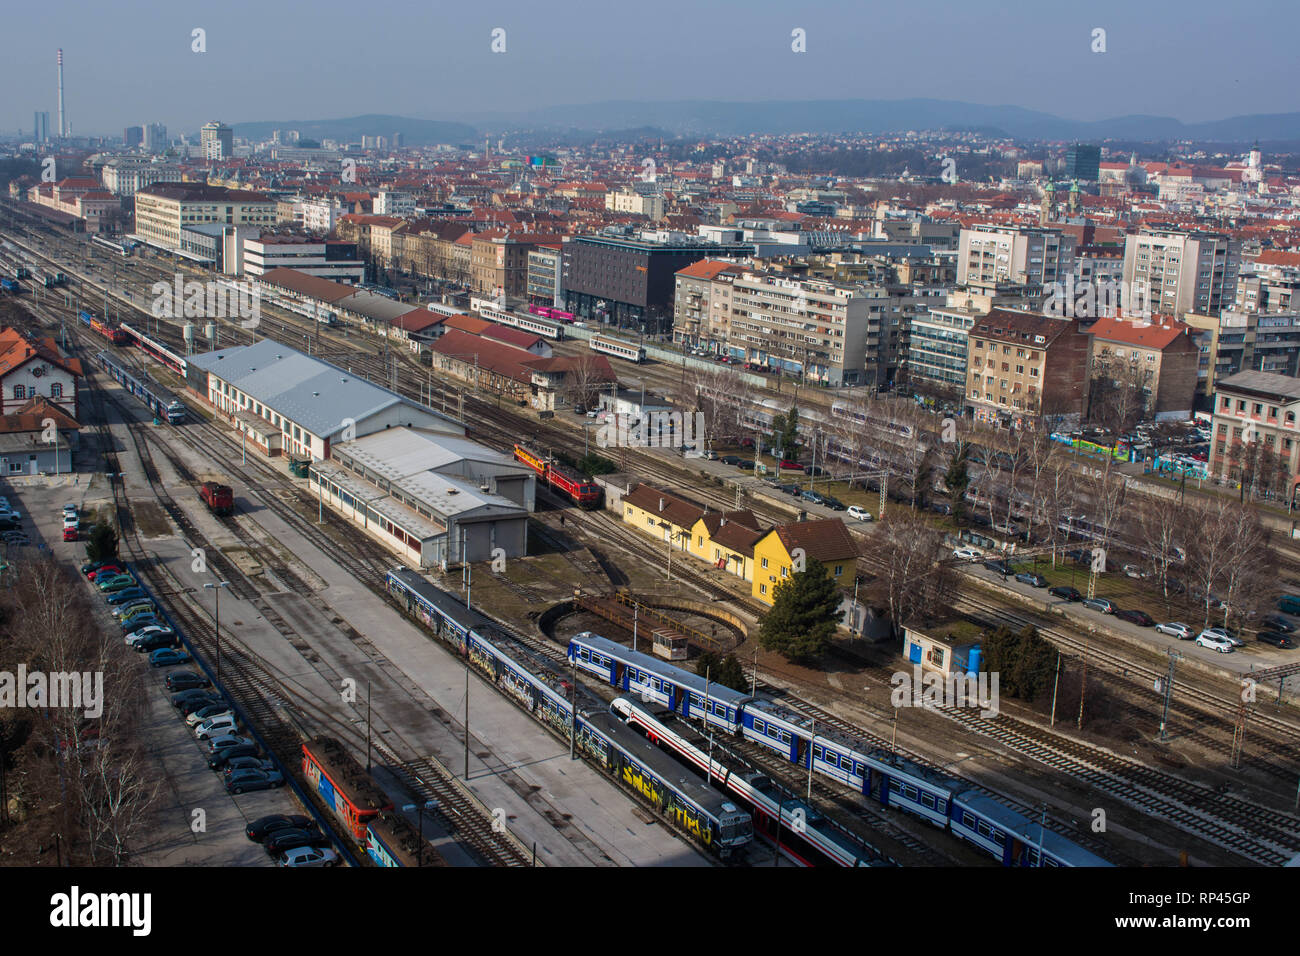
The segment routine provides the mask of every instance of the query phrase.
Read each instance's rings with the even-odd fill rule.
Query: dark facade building
[[[721,244],[698,241],[657,242],[624,237],[584,236],[566,240],[563,249],[563,282],[564,308],[580,317],[623,328],[643,330],[650,335],[671,332],[676,272],[701,259],[753,254],[752,244]]]
[[[144,130],[142,126],[129,126],[124,129],[123,141],[126,148],[133,148],[142,145],[144,136]]]
[[[1075,144],[1068,149],[1066,156],[1065,176],[1068,178],[1096,182],[1099,178],[1099,172],[1101,152],[1100,147],[1079,144]]]

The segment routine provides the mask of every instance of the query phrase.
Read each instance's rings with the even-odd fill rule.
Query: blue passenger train
[[[184,422],[187,412],[186,406],[168,389],[149,379],[139,370],[129,367],[118,358],[106,352],[101,352],[96,357],[96,363],[124,388],[141,401],[153,412],[156,418],[164,419],[172,425]]]
[[[752,814],[701,782],[689,779],[680,766],[621,722],[600,710],[584,712],[580,706],[575,719],[569,694],[571,689],[539,659],[534,659],[490,619],[461,605],[459,601],[409,569],[397,568],[386,575],[386,590],[412,614],[533,717],[564,738],[576,731],[575,745],[583,755],[709,852],[725,860],[753,840]]]
[[[1040,825],[965,782],[860,740],[815,725],[814,719],[769,701],[714,684],[664,661],[629,649],[588,631],[570,640],[568,656],[571,663],[625,692],[639,694],[643,702],[658,704],[679,717],[698,720],[773,750],[792,763],[831,778],[867,797],[917,816],[977,846],[1007,866],[1107,866],[1111,864]],[[621,715],[659,736],[665,727],[645,708],[625,699]]]

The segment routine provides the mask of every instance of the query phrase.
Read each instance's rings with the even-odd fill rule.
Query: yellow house
[[[623,521],[642,532],[666,542],[671,541],[672,546],[680,550],[687,550],[692,528],[704,514],[703,509],[672,494],[642,483],[622,498]]]
[[[820,560],[825,566],[832,579],[843,586],[855,579],[858,548],[841,519],[833,518],[777,526],[761,536],[754,546],[752,582],[752,596],[769,605],[773,604],[776,586],[793,574],[798,560]]]
[[[697,557],[748,581],[752,581],[754,552],[754,545],[762,535],[758,519],[751,511],[743,510],[723,513],[717,512],[704,515],[692,526],[689,550]]]

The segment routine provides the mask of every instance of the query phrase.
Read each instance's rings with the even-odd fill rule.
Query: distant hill
[[[492,131],[521,129],[606,130],[651,127],[676,133],[722,135],[807,133],[881,133],[915,129],[976,129],[1001,132],[1020,139],[1070,140],[1129,139],[1147,142],[1186,139],[1205,141],[1238,142],[1256,139],[1288,141],[1300,139],[1300,113],[1246,115],[1199,123],[1185,123],[1169,117],[1130,115],[1095,121],[1080,121],[1013,106],[992,106],[937,99],[875,100],[852,99],[754,102],[688,101],[647,102],[615,101],[559,106],[520,112],[466,115],[460,117]]]
[[[363,135],[392,137],[394,133],[401,133],[407,146],[468,143],[481,139],[480,133],[472,126],[465,123],[428,120],[381,114],[370,114],[349,118],[326,120],[293,120],[238,123],[233,126],[234,136],[257,140],[268,139],[275,129],[297,130],[303,139],[321,140],[326,138],[344,142],[358,142]]]

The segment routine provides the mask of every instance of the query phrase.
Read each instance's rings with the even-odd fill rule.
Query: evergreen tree
[[[964,443],[960,443],[950,459],[944,478],[944,484],[950,495],[952,512],[955,521],[960,524],[966,505],[964,495],[970,483],[967,458],[969,446]]]
[[[764,620],[759,635],[759,644],[766,649],[779,651],[792,662],[807,662],[825,651],[843,615],[841,593],[821,562],[814,559],[808,559],[805,571],[795,573],[777,585],[773,594],[774,604]]]
[[[91,529],[86,546],[87,559],[92,562],[112,560],[117,557],[119,540],[118,535],[111,525],[104,523],[97,523]]]

